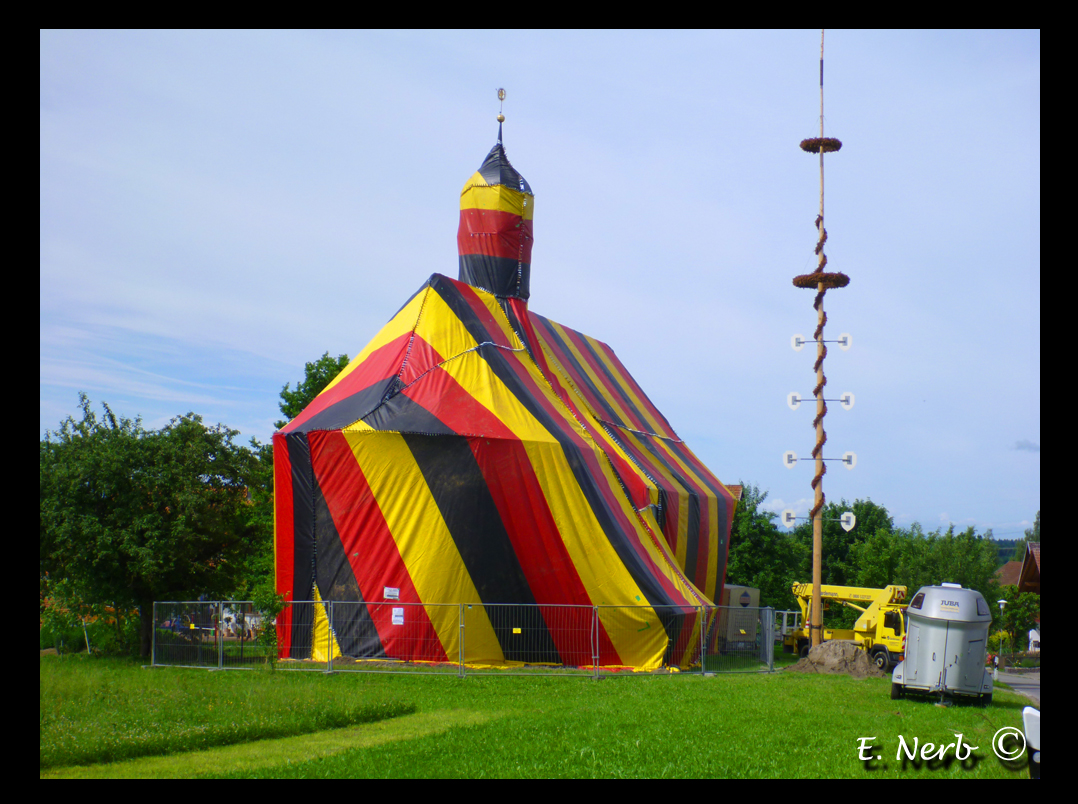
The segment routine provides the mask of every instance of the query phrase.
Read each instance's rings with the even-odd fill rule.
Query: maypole
[[[817,356],[814,366],[816,381],[814,392],[816,403],[816,416],[813,422],[816,434],[816,442],[812,452],[815,463],[815,473],[811,483],[814,494],[814,504],[810,514],[813,525],[812,597],[810,631],[812,647],[818,646],[822,640],[822,605],[821,594],[822,572],[822,512],[825,502],[822,479],[826,471],[822,449],[827,440],[824,424],[827,408],[823,393],[827,381],[824,371],[824,361],[827,355],[827,348],[823,338],[827,317],[824,307],[824,297],[827,289],[845,287],[849,282],[849,277],[842,273],[826,272],[827,258],[823,250],[828,236],[824,223],[824,154],[838,151],[843,144],[837,139],[824,137],[824,36],[821,30],[820,81],[820,137],[801,141],[800,146],[803,151],[819,154],[820,180],[819,213],[814,222],[819,235],[816,246],[817,264],[815,272],[795,277],[792,283],[797,287],[817,290],[813,305],[817,313],[817,324],[813,337],[817,345]],[[842,459],[852,468],[852,453]]]

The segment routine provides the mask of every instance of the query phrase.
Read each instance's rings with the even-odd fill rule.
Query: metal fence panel
[[[702,632],[706,629],[707,611],[706,607],[663,606],[598,606],[597,612],[601,636],[609,640],[610,657],[606,649],[601,649],[600,669],[604,674],[642,672],[696,672],[700,670]]]
[[[769,608],[728,607],[713,607],[710,611],[707,638],[705,644],[704,671],[709,672],[757,672],[773,670],[774,630],[774,611]]]
[[[481,673],[514,674],[563,674],[586,675],[594,674],[596,663],[596,607],[569,605],[487,604],[463,604],[462,611],[464,646],[461,662],[462,675]]]
[[[177,601],[173,602],[154,602],[153,665],[161,665],[217,669],[221,666],[220,643],[218,632],[219,602]]]
[[[460,624],[460,606],[456,604],[426,604],[391,601],[371,603],[337,601],[330,604],[331,642],[329,649],[333,671],[368,672],[404,672],[460,674],[460,642],[462,635]]]
[[[662,672],[722,672],[774,670],[775,611],[737,607],[528,605],[522,604],[427,604],[394,602],[293,601],[287,604],[275,647],[262,635],[272,624],[248,601],[176,601],[154,603],[153,665],[218,669],[248,669],[273,662],[283,670],[432,673],[466,675],[481,673],[601,676]]]

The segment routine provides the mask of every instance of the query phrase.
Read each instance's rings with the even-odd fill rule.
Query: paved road
[[[1007,684],[1014,690],[1032,699],[1036,706],[1040,709],[1040,674],[1039,670],[1035,672],[1016,674],[999,672],[999,680]]]

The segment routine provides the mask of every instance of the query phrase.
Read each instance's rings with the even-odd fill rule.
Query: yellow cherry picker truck
[[[907,591],[905,586],[889,585],[883,589],[822,585],[821,591],[824,612],[834,603],[862,612],[851,629],[824,629],[823,640],[847,640],[855,642],[868,654],[880,669],[888,671],[903,659],[905,646],[905,599]],[[791,589],[800,606],[800,619],[790,627],[786,627],[786,616],[783,617],[783,648],[785,652],[796,652],[802,657],[807,656],[811,643],[806,624],[811,622],[812,583],[795,583]],[[776,614],[797,614],[796,611]]]

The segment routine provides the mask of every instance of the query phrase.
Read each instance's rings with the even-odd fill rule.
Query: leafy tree
[[[252,599],[259,596],[272,595],[275,589],[275,576],[273,535],[274,531],[274,481],[272,444],[261,444],[257,439],[251,438],[250,445],[253,458],[249,478],[248,492],[251,504],[250,523],[253,530],[262,536],[256,542],[256,548],[249,558],[245,572],[236,589],[237,598]]]
[[[160,430],[146,430],[139,419],[119,418],[104,404],[104,419],[97,419],[85,394],[80,394],[81,421],[69,417],[40,443],[40,572],[68,582],[69,594],[89,604],[109,604],[118,615],[139,607],[141,655],[149,656],[153,624],[153,600],[192,599],[200,595],[227,596],[242,581],[252,556],[258,554],[269,536],[248,500],[248,484],[255,466],[252,453],[232,441],[238,433],[221,425],[208,426],[194,413],[176,418]]]
[[[864,541],[870,535],[882,531],[890,534],[894,528],[893,520],[887,509],[869,500],[857,500],[852,504],[843,499],[837,503],[826,503],[822,511],[822,583],[837,585],[861,585],[854,582],[856,568],[851,565],[850,553],[851,547]],[[813,534],[813,523],[809,521],[797,526],[794,530],[794,536],[805,548],[806,559],[801,569],[802,582],[811,582]],[[856,525],[849,533],[842,528],[839,519],[845,511],[852,511],[856,518]]]
[[[859,544],[851,546],[848,556],[852,585],[880,588],[888,584],[906,585],[911,595],[921,586],[952,582],[980,591],[988,599],[994,600],[997,588],[994,576],[997,565],[995,544],[990,533],[980,537],[972,527],[956,535],[952,525],[945,534],[939,530],[926,535],[919,524],[915,523],[909,530],[898,529],[888,533],[882,528]]]
[[[1020,593],[1016,585],[1006,585],[1000,591],[1000,597],[1007,601],[1001,616],[995,599],[988,602],[993,606],[996,626],[1005,630],[1010,636],[1012,650],[1026,648],[1029,630],[1035,627],[1040,613],[1040,595],[1033,593]]]
[[[326,388],[349,363],[348,354],[342,354],[333,359],[327,351],[318,361],[305,363],[305,378],[297,384],[295,390],[290,389],[290,383],[286,383],[280,392],[281,400],[278,407],[287,419],[274,423],[279,430],[302,412],[319,393]]]
[[[779,609],[796,609],[796,604],[790,588],[797,579],[797,570],[803,560],[803,548],[796,540],[780,531],[773,521],[777,515],[760,507],[769,493],[753,485],[743,485],[742,497],[736,509],[730,539],[726,576],[726,582],[760,589],[761,605],[769,605]]]

